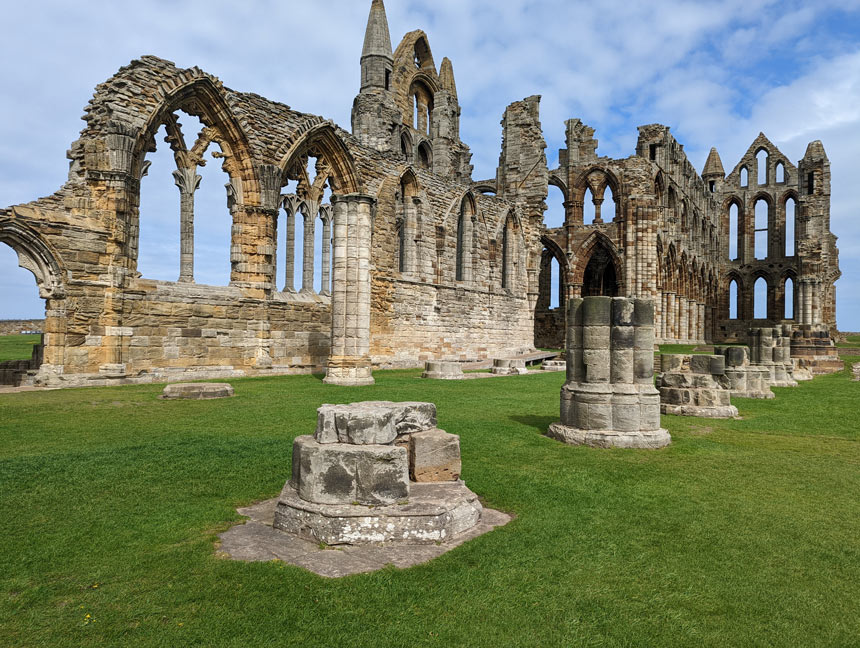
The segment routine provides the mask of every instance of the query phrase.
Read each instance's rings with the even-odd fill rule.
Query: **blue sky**
[[[659,122],[670,126],[699,171],[711,146],[717,146],[728,172],[761,130],[794,162],[801,158],[809,141],[821,138],[828,153],[832,172],[832,228],[838,236],[843,277],[838,283],[838,321],[841,329],[860,331],[860,194],[853,189],[860,145],[860,0],[804,2],[763,0],[612,2],[574,2],[567,0],[387,0],[386,5],[394,47],[405,32],[422,27],[428,34],[437,66],[446,55],[453,63],[462,110],[461,137],[472,148],[476,179],[494,176],[502,134],[499,123],[506,104],[532,94],[542,94],[541,117],[551,166],[564,139],[564,119],[577,117],[596,129],[600,154],[623,158],[633,153],[638,125]],[[370,0],[136,2],[132,4],[93,0],[81,4],[50,0],[36,3],[8,3],[4,10],[4,57],[0,67],[0,206],[12,205],[54,192],[64,181],[68,170],[65,152],[84,124],[79,118],[96,85],[141,54],[155,54],[185,67],[197,65],[236,90],[250,91],[332,119],[349,129],[351,101],[359,86],[359,57]],[[142,234],[141,261],[150,275],[168,279],[178,272],[178,192],[156,158],[151,172],[147,212],[149,231]],[[206,167],[203,184],[213,197],[198,199],[198,224],[198,282],[226,282],[229,226],[220,207],[222,184],[216,162]],[[0,318],[41,316],[43,309],[30,274],[17,268],[14,253],[0,244]]]

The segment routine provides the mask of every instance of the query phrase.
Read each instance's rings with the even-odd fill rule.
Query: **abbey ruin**
[[[35,381],[44,385],[102,384],[324,371],[329,384],[368,384],[374,368],[422,366],[425,361],[462,361],[509,356],[543,347],[560,348],[564,345],[566,302],[573,298],[604,295],[654,299],[656,342],[701,343],[743,340],[750,327],[796,325],[807,342],[836,331],[834,282],[840,276],[835,236],[830,231],[830,169],[822,143],[814,140],[798,164],[791,163],[762,133],[727,175],[715,148],[700,175],[665,125],[642,125],[634,154],[622,160],[598,157],[593,128],[570,118],[557,169],[548,168],[537,95],[509,105],[502,117],[502,147],[495,179],[473,179],[469,147],[460,139],[458,95],[451,60],[436,63],[424,32],[410,32],[393,51],[382,0],[373,0],[361,58],[360,90],[353,103],[351,133],[329,121],[253,94],[231,90],[210,74],[150,56],[134,60],[97,88],[84,116],[86,126],[71,147],[69,179],[54,195],[0,210],[0,241],[17,251],[21,265],[33,272],[47,307],[44,340]],[[175,281],[154,280],[139,273],[140,195],[155,148],[169,147],[175,160],[176,214],[182,237]],[[229,286],[195,284],[194,231],[205,224],[193,210],[205,152],[214,154],[227,179],[224,203],[232,218]],[[550,229],[543,222],[550,184],[564,195],[564,225]],[[189,115],[203,124],[199,133],[183,130]],[[766,304],[755,304],[756,284],[766,285]],[[301,222],[301,260],[294,251]],[[551,280],[554,264],[560,279],[555,289]]]

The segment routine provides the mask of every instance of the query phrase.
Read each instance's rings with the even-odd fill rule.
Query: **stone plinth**
[[[433,361],[425,362],[425,370],[422,374],[422,378],[448,380],[463,380],[464,376],[461,363],[457,362]]]
[[[476,497],[460,480],[461,468],[459,437],[436,428],[436,410],[433,403],[371,401],[346,405],[324,405],[319,408],[315,435],[298,436],[294,441],[291,478],[282,491],[275,511],[274,528],[328,544],[356,544],[376,542],[402,542],[415,543],[445,541],[475,526],[481,518],[481,506]]]
[[[493,360],[493,366],[491,371],[495,375],[520,375],[528,373],[524,359],[516,358],[498,358]]]
[[[234,390],[230,384],[226,383],[177,383],[167,385],[164,389],[161,398],[166,399],[212,399],[230,397],[234,396]]]
[[[548,436],[572,444],[582,444],[600,447],[659,448],[668,445],[671,440],[668,432],[660,427],[660,394],[653,385],[654,305],[652,300],[627,298],[587,297],[569,299],[567,338],[567,381],[561,391],[561,421],[550,426]]]
[[[768,367],[754,366],[750,363],[750,352],[747,346],[715,346],[715,354],[724,356],[726,365],[725,374],[729,381],[731,397],[770,399],[776,397],[770,389],[770,371]]]
[[[779,327],[761,327],[750,329],[749,334],[751,361],[752,365],[766,368],[769,373],[769,381],[771,386],[782,387],[797,387],[797,382],[793,379],[794,365],[791,358],[790,342],[791,326],[781,326]]]
[[[555,372],[566,371],[566,362],[563,360],[547,360],[542,363],[542,370],[547,371]]]
[[[725,374],[725,357],[721,355],[696,355],[666,354],[661,356],[661,373],[657,375],[656,385],[660,393],[662,414],[668,414],[714,418],[730,418],[738,415],[737,408],[730,403],[730,383]]]
[[[838,355],[838,350],[830,336],[829,329],[824,325],[800,325],[793,330],[790,343],[791,355],[795,362],[795,366],[799,369],[808,371],[812,375],[822,375],[841,371],[845,365]]]

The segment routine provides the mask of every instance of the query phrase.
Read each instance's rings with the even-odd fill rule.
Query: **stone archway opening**
[[[27,254],[21,254],[10,245],[0,240],[0,336],[0,386],[18,386],[32,384],[34,376],[43,362],[43,337],[46,303],[44,296],[40,294],[38,280],[33,284],[35,274],[32,261]]]
[[[618,296],[618,279],[611,253],[604,247],[599,244],[594,251],[586,266],[583,277],[582,296],[608,296],[613,297]]]

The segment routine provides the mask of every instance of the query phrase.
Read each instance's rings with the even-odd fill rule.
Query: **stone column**
[[[676,320],[676,315],[675,294],[671,292],[667,294],[666,326],[667,330],[666,338],[671,339],[677,339],[675,324]]]
[[[653,384],[653,349],[655,341],[654,302],[648,299],[588,297],[569,300],[567,340],[567,381],[561,391],[561,421],[550,426],[547,435],[567,443],[609,447],[660,448],[671,442],[668,432],[660,427],[659,394]]]
[[[697,307],[699,315],[698,316],[699,327],[697,335],[699,341],[703,343],[706,342],[706,307],[704,303],[699,303]]]
[[[812,303],[812,315],[811,324],[819,324],[823,322],[821,303],[821,298],[822,286],[820,281],[815,281],[810,283],[810,288],[812,295],[811,301]]]
[[[295,286],[294,266],[295,264],[294,258],[295,254],[295,210],[287,206],[286,213],[286,254],[285,259],[286,263],[285,286],[286,291],[294,292]]]
[[[303,242],[303,264],[302,285],[301,292],[309,293],[314,291],[313,283],[314,275],[314,245],[316,220],[319,209],[318,205],[313,202],[306,202],[305,207],[302,211],[304,219]]]
[[[322,274],[320,295],[330,295],[331,278],[330,271],[331,233],[332,209],[331,205],[323,205],[320,210],[321,217],[323,225],[322,246]]]
[[[196,174],[196,167],[178,169],[173,172],[175,183],[180,192],[180,270],[179,281],[193,283],[194,255],[194,193],[200,185],[202,177]]]
[[[325,383],[340,385],[362,385],[373,384],[370,356],[370,305],[371,283],[370,279],[371,209],[374,201],[372,197],[360,194],[349,194],[340,196],[332,196],[334,228],[333,290],[331,306],[332,325],[331,344]]]

